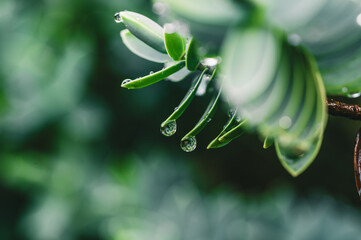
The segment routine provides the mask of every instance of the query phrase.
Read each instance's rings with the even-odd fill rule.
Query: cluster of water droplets
[[[192,137],[189,137],[185,139],[181,140],[180,145],[181,149],[186,152],[191,152],[196,149],[197,143],[196,139],[193,135]]]
[[[118,13],[115,13],[114,17],[114,21],[117,23],[119,23],[123,22],[122,16],[121,16],[120,12],[116,12]]]
[[[163,135],[166,136],[171,136],[175,134],[177,129],[177,125],[175,120],[174,120],[172,121],[171,121],[167,123],[163,126],[161,126],[160,130]]]

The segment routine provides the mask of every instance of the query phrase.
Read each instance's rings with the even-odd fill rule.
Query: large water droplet
[[[180,146],[183,151],[188,152],[193,152],[191,151],[195,150],[197,143],[196,139],[193,135],[193,137],[187,138],[181,141]]]
[[[347,94],[347,97],[352,98],[357,98],[361,96],[361,92],[355,92],[357,93]]]
[[[356,18],[356,22],[360,27],[361,25],[361,12]]]
[[[116,12],[118,13],[115,13],[114,17],[114,21],[117,23],[121,23],[123,20],[121,16],[120,12]]]
[[[169,122],[166,125],[160,128],[161,133],[165,136],[170,136],[174,135],[177,129],[176,121],[174,120]]]
[[[288,129],[290,126],[291,128],[292,122],[291,118],[287,116],[284,116],[280,118],[279,121],[279,126],[284,129]]]

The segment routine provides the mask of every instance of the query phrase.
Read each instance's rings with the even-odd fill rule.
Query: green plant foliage
[[[115,21],[119,22],[123,22],[124,24],[131,33],[145,43],[156,50],[161,51],[159,52],[167,53],[164,43],[164,31],[162,27],[152,20],[140,14],[128,11],[124,11],[115,14]]]
[[[361,11],[361,4],[359,1],[347,0],[328,0],[302,1],[292,0],[288,1],[276,0],[274,1],[257,1],[265,10],[268,22],[271,22],[284,30],[289,34],[289,40],[291,44],[298,45],[302,44],[311,52],[316,59],[321,72],[326,90],[328,94],[337,95],[342,95],[352,97],[358,96],[361,89],[361,74],[359,70],[361,62],[361,43],[361,19],[360,15]]]
[[[186,65],[187,69],[191,71],[195,71],[199,65],[200,64],[198,55],[197,50],[198,52],[197,44],[194,38],[191,38],[188,43],[187,45],[186,54]]]
[[[275,142],[277,154],[282,164],[293,176],[297,176],[307,168],[318,154],[327,120],[326,93],[354,96],[359,96],[360,88],[358,65],[358,43],[361,38],[360,28],[361,22],[360,5],[352,1],[343,2],[342,7],[337,7],[341,0],[292,1],[251,1],[238,3],[229,1],[212,0],[206,3],[202,0],[181,2],[170,0],[159,0],[158,4],[165,9],[169,9],[171,18],[175,16],[193,24],[204,24],[204,28],[210,25],[215,25],[226,33],[215,57],[197,45],[194,37],[190,35],[184,52],[182,37],[176,34],[164,42],[173,50],[167,53],[174,60],[184,60],[186,68],[191,72],[208,68],[218,68],[219,74],[215,87],[223,86],[222,97],[233,109],[237,109],[237,116],[231,116],[224,128],[207,148],[216,148],[224,146],[241,135],[246,131],[255,132],[264,140],[263,147],[268,148]],[[182,144],[186,139],[193,150],[196,143],[194,131],[198,134],[203,127],[203,117],[198,125],[181,140]],[[338,16],[349,9],[352,15],[337,22]],[[323,29],[324,25],[332,25],[332,28]],[[180,81],[187,74],[179,74]],[[241,122],[234,121],[236,117],[241,118]],[[162,128],[171,121],[167,121],[162,124]],[[209,14],[217,8],[218,13]],[[173,118],[171,127],[176,126]],[[332,14],[329,18],[326,13]],[[226,25],[230,26],[227,32]]]
[[[166,24],[164,27],[164,42],[168,55],[175,61],[180,61],[183,56],[185,52],[186,40],[180,35],[176,32],[176,26],[173,24]]]
[[[172,59],[166,54],[160,52],[152,48],[134,36],[129,30],[125,29],[123,30],[122,30],[120,34],[124,44],[128,47],[127,48],[140,57],[153,62],[163,63],[172,61]]]
[[[196,135],[200,133],[203,129],[211,120],[216,110],[216,107],[219,102],[219,99],[221,92],[220,90],[218,93],[213,96],[206,109],[202,116],[194,128],[184,136],[181,140],[181,145],[183,150],[187,148],[189,144],[193,151],[194,150],[196,143],[196,138],[195,140]],[[192,144],[188,143],[190,138],[191,140],[192,138]],[[189,151],[184,150],[187,152]]]
[[[175,122],[183,113],[187,108],[193,99],[201,82],[203,78],[205,73],[208,69],[205,69],[198,78],[194,80],[190,88],[181,102],[175,109],[173,113],[161,124],[161,129],[162,129],[166,128],[169,124]]]
[[[181,69],[185,66],[185,61],[181,61],[176,64],[164,69],[146,76],[139,78],[133,80],[127,79],[123,81],[121,86],[125,88],[132,89],[142,88],[150,85],[160,81],[168,77]]]

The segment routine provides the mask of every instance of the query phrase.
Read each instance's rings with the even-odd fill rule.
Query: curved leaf
[[[126,45],[129,50],[140,57],[150,61],[161,63],[172,61],[172,59],[166,54],[160,52],[150,47],[146,44],[134,36],[129,30],[125,29],[123,30],[122,30],[120,34],[124,44]]]
[[[337,95],[342,95],[352,97],[359,96],[361,91],[361,25],[360,17],[361,9],[361,2],[352,0],[307,0],[303,1],[293,0],[285,1],[281,0],[269,1],[258,0],[262,1],[267,13],[267,21],[271,22],[289,33],[289,39],[291,44],[302,44],[315,56],[328,94]]]
[[[226,124],[224,125],[223,129],[218,136],[214,139],[208,144],[207,149],[215,148],[219,148],[224,146],[228,144],[231,141],[221,141],[220,138],[221,137],[227,132],[231,129],[234,124],[237,123],[236,117],[237,113],[235,110],[229,118]]]
[[[194,128],[189,132],[182,138],[182,141],[194,137],[203,130],[203,129],[211,120],[211,119],[215,112],[221,92],[221,89],[216,96],[215,94],[209,104],[204,113]]]
[[[183,113],[186,110],[190,103],[193,99],[198,88],[203,77],[205,73],[208,69],[205,69],[198,78],[199,79],[194,80],[190,88],[185,96],[179,105],[175,109],[173,113],[161,124],[161,127],[163,127],[167,125],[170,122],[177,120]]]
[[[164,31],[162,27],[158,24],[152,20],[140,14],[134,12],[126,11],[123,11],[116,14],[121,18],[121,22],[123,22],[126,27],[132,34],[145,43],[156,50],[167,54],[164,43]]]
[[[290,155],[290,154],[287,149],[286,151],[279,145],[278,141],[275,141],[275,146],[277,155],[280,160],[280,161],[283,166],[291,175],[295,177],[299,175],[304,171],[307,169],[307,168],[313,161],[317,155],[321,146],[322,141],[323,137],[323,133],[320,133],[317,137],[312,143],[310,148],[309,148],[307,152],[303,153],[300,154],[302,155]]]
[[[326,96],[322,81],[316,65],[312,57],[303,49],[290,46],[286,43],[282,35],[260,27],[249,29],[238,29],[228,35],[223,53],[223,66],[224,92],[233,106],[239,109],[239,115],[247,121],[243,126],[257,131],[262,135],[275,140],[284,153],[296,153],[308,156],[309,151],[317,151],[318,148],[312,150],[312,145],[316,136],[322,135],[327,121]]]
[[[191,38],[188,43],[187,45],[186,54],[185,58],[186,64],[187,69],[191,71],[195,71],[200,63],[199,58],[197,51],[198,51],[197,43],[194,38]]]
[[[127,79],[123,81],[121,87],[132,89],[142,88],[150,85],[160,81],[180,70],[184,67],[185,63],[186,62],[182,61],[176,64],[164,69],[146,76],[132,80],[131,79]]]
[[[183,56],[185,52],[186,40],[176,32],[176,26],[173,25],[175,24],[165,24],[164,29],[164,40],[166,48],[168,54],[172,59],[176,61],[180,60]]]

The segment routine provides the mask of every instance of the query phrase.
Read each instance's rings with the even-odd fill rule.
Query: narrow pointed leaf
[[[220,90],[217,95],[214,95],[208,106],[206,110],[199,121],[194,128],[183,137],[182,140],[190,139],[190,138],[194,137],[201,132],[206,125],[211,121],[211,119],[215,112],[218,101],[220,96],[221,90]]]
[[[184,38],[177,33],[174,24],[165,24],[164,29],[164,41],[166,48],[168,54],[173,60],[178,61],[182,58],[185,52],[186,42],[185,38]]]
[[[160,81],[164,79],[178,71],[183,68],[185,64],[184,61],[182,61],[172,66],[151,74],[144,77],[138,78],[133,80],[127,79],[123,81],[121,87],[132,89],[142,88],[150,85]]]
[[[123,11],[118,13],[122,21],[126,27],[132,34],[145,43],[156,50],[161,51],[159,52],[167,53],[164,43],[164,31],[162,27],[158,24],[149,18],[137,13],[128,11]]]
[[[161,63],[169,62],[173,60],[166,54],[160,52],[149,46],[134,36],[129,30],[125,29],[123,31],[122,29],[121,34],[120,34],[124,44],[126,45],[129,50],[140,57],[150,61]]]
[[[221,141],[220,138],[222,136],[228,131],[230,130],[233,125],[237,122],[236,118],[236,114],[237,112],[235,111],[228,120],[223,129],[217,137],[211,141],[207,147],[207,149],[215,148],[219,148],[224,146],[228,144],[231,141]]]
[[[239,137],[245,133],[243,132],[245,132],[243,128],[246,122],[246,120],[244,120],[230,130],[223,134],[219,139],[222,142],[230,142],[235,139]]]
[[[185,96],[179,105],[175,109],[175,111],[161,124],[161,128],[162,127],[166,126],[169,122],[177,120],[183,113],[187,108],[193,99],[198,88],[203,77],[205,73],[208,69],[205,69],[198,78],[198,79],[193,82],[190,88]]]
[[[191,71],[195,71],[200,63],[198,53],[198,49],[197,44],[194,38],[191,38],[188,43],[187,46],[185,59],[186,61],[186,65],[187,69]]]
[[[267,149],[272,146],[273,142],[274,142],[273,139],[272,139],[268,137],[266,137],[264,141],[263,148],[266,149]]]

